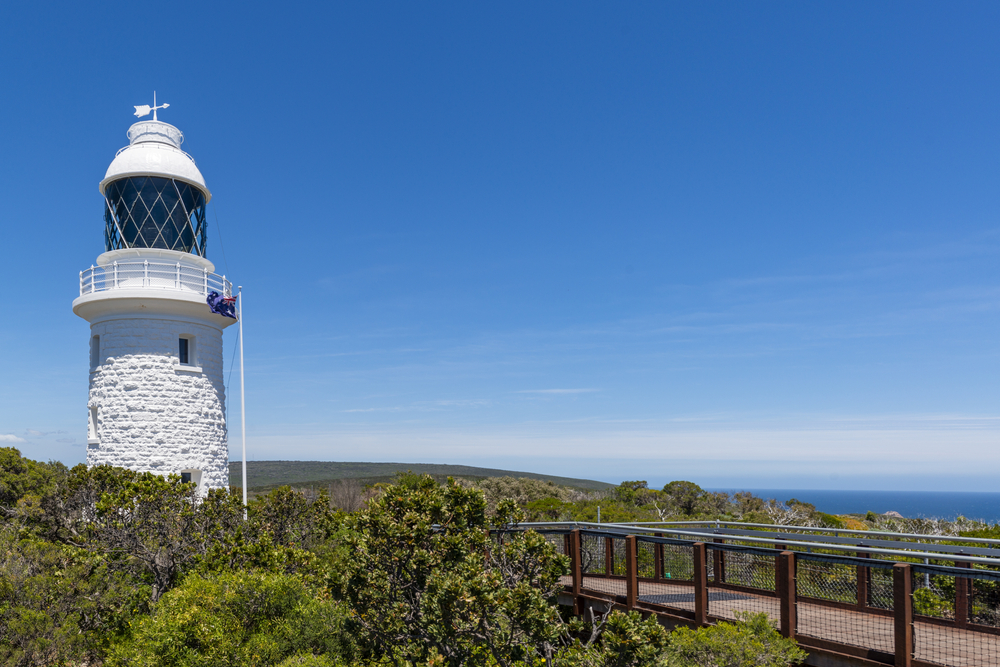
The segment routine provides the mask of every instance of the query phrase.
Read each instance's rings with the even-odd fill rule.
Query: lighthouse
[[[87,465],[108,464],[161,475],[176,474],[197,485],[199,495],[228,486],[228,449],[223,370],[223,330],[236,322],[231,309],[232,286],[206,256],[207,225],[205,211],[212,196],[193,158],[181,149],[184,134],[174,126],[158,120],[155,99],[153,107],[136,106],[137,117],[153,114],[153,119],[136,122],[127,130],[129,144],[117,152],[98,188],[104,200],[104,253],[96,258],[96,263],[80,273],[80,296],[73,301],[73,312],[90,323]]]

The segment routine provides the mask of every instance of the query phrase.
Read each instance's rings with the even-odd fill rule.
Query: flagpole
[[[242,286],[238,286],[238,299],[239,311],[238,316],[239,328],[240,368],[241,410],[242,461],[242,500],[244,508],[244,518],[246,521],[247,515],[247,468],[246,445],[245,399],[244,372],[243,335],[242,302]]]

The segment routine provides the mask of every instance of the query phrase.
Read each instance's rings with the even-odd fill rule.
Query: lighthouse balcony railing
[[[92,266],[80,273],[80,295],[119,289],[149,289],[172,290],[198,294],[207,297],[212,291],[228,297],[233,295],[232,284],[225,277],[194,266],[189,266],[179,263],[154,262],[146,260],[118,262],[101,266]]]

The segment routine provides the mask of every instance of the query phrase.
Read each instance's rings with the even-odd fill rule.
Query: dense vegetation
[[[391,482],[397,474],[407,472],[418,474],[426,474],[441,482],[450,477],[471,480],[480,480],[493,477],[525,478],[552,482],[559,485],[588,491],[609,489],[615,485],[599,481],[461,465],[442,464],[368,462],[287,461],[248,461],[248,491],[252,494],[269,491],[284,486],[318,489],[327,488],[343,480],[355,480],[363,486]],[[229,462],[229,477],[231,486],[240,486],[242,478],[242,462]]]
[[[776,523],[865,522],[860,518],[831,517],[799,502],[776,503],[745,494],[709,494],[690,482],[675,481],[656,491],[642,482],[626,482],[605,492],[574,489],[535,479],[496,478],[440,481],[411,473],[369,488],[341,485],[336,497],[281,488],[255,498],[245,512],[237,492],[215,491],[198,500],[193,486],[180,480],[107,467],[74,467],[31,461],[10,448],[0,450],[0,663],[7,665],[173,666],[274,665],[494,665],[498,667],[596,666],[791,665],[805,657],[759,616],[695,631],[667,632],[653,620],[615,611],[605,616],[571,617],[555,601],[569,563],[543,537],[531,531],[499,534],[492,527],[542,520],[595,519],[599,506],[603,521],[721,518]]]

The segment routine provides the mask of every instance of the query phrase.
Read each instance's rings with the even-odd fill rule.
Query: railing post
[[[654,548],[654,580],[662,580],[664,577],[664,546],[660,543],[655,543]],[[655,537],[663,537],[663,533],[655,533]]]
[[[82,270],[80,273],[80,294],[83,295],[84,293],[84,273]]]
[[[962,577],[955,577],[956,590],[955,595],[955,621],[956,627],[965,628],[971,619],[971,579]],[[960,568],[971,569],[972,564],[968,562],[962,562],[956,561],[955,566]]]
[[[894,628],[895,650],[895,667],[912,667],[913,647],[913,616],[912,593],[912,577],[911,566],[906,563],[896,563],[893,567]]]
[[[144,272],[143,287],[149,287],[148,268],[148,264],[149,264],[148,260],[144,260]]]
[[[693,570],[695,606],[695,620],[697,625],[703,626],[708,624],[707,613],[708,609],[707,566],[707,558],[706,545],[701,542],[693,543],[694,572]]]
[[[207,268],[203,268],[203,296],[208,296],[208,272]]]
[[[859,611],[864,613],[868,607],[870,574],[870,568],[865,565],[858,565],[856,569],[856,584],[857,598],[856,602]],[[870,554],[866,552],[857,552],[857,557],[866,559],[870,558]]]
[[[113,264],[114,276],[114,286],[117,290],[118,286],[118,264],[116,260]]]
[[[91,293],[94,293],[96,290],[96,283],[94,271],[94,265],[92,265],[90,269],[90,279]]]
[[[776,555],[776,592],[779,598],[780,612],[780,633],[787,638],[794,639],[797,627],[796,586],[794,553],[790,551],[784,551]]]
[[[725,562],[724,551],[716,549],[717,550],[713,550],[713,578],[715,583],[723,583],[726,581],[725,572]],[[721,538],[715,538],[714,543],[725,543],[725,540]]]
[[[614,540],[610,537],[605,537],[605,574],[608,578],[614,574]]]
[[[175,289],[181,289],[181,265],[177,261],[176,266]]]
[[[574,599],[574,607],[576,615],[582,615],[583,611],[583,604],[581,596],[582,580],[582,552],[581,533],[579,529],[575,529],[570,533],[571,555],[572,594]]]
[[[638,599],[638,574],[637,551],[637,539],[635,535],[630,535],[625,538],[626,564],[626,605],[629,610],[635,609]]]

